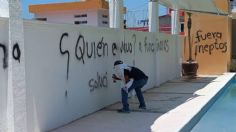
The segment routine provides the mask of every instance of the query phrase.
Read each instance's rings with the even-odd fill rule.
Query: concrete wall
[[[0,4],[1,2],[0,7],[0,17],[9,17],[9,13],[8,0],[0,0]]]
[[[124,30],[118,30],[106,28],[83,27],[76,25],[52,24],[37,22],[24,22],[26,76],[27,98],[28,130],[36,132],[39,131],[46,131],[63,125],[81,117],[96,111],[104,107],[120,100],[120,83],[113,83],[111,78],[113,70],[113,62],[119,58],[128,64],[136,66],[143,70],[149,77],[149,81],[143,90],[157,86],[166,81],[180,76],[180,61],[181,49],[180,45],[182,39],[177,36],[173,36],[162,34],[137,32]],[[0,42],[7,40],[7,34],[3,34],[6,29],[6,25],[0,26],[0,34],[3,33],[0,37]],[[0,75],[1,79],[7,82],[6,79],[5,71],[1,68]],[[1,82],[0,91],[5,87]],[[4,107],[4,102],[0,102],[2,107]]]
[[[7,66],[5,61],[4,63],[4,58],[7,58],[6,54],[4,54],[4,47],[7,51],[8,41],[8,21],[5,19],[0,19],[0,132],[6,131],[4,127],[6,122],[6,108],[7,90]],[[7,52],[6,50],[5,52]]]
[[[225,72],[229,71],[230,60],[231,56],[231,30],[230,20],[227,16],[223,16],[211,15],[200,13],[193,13],[192,16],[191,40],[193,45],[192,52],[193,59],[196,59],[199,64],[198,74],[221,74]],[[188,60],[188,54],[189,50],[188,45],[188,37],[186,37],[186,42],[184,45],[184,50],[185,60]],[[185,27],[187,27],[187,23],[188,17],[186,14],[185,23]],[[187,28],[185,28],[185,33],[188,33]]]

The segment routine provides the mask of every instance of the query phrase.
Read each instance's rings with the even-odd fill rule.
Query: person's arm
[[[112,76],[113,80],[123,80],[121,79],[114,74]]]
[[[124,74],[123,76],[124,72],[123,69],[122,69],[119,67],[118,66],[115,70],[115,72],[112,76],[114,82],[118,80],[120,81],[124,81]]]
[[[113,82],[116,82],[117,80],[121,82],[121,88],[122,88],[125,86],[126,82],[124,76],[124,71],[125,65],[119,65],[114,67],[114,72],[115,76],[111,77],[113,78]]]
[[[134,80],[133,79],[129,79],[123,88],[123,90],[124,90],[128,93],[129,88],[132,86]]]

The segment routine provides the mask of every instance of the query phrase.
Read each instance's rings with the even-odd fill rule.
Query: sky
[[[144,17],[144,18],[148,16],[147,15],[146,13],[144,14],[145,10],[146,12],[148,8],[148,1],[150,0],[124,0],[124,4],[128,9],[128,11],[137,12],[141,12],[137,14],[139,14],[141,18]],[[79,0],[22,0],[23,4],[23,18],[27,19],[31,19],[33,16],[33,15],[29,13],[29,11],[28,6],[32,4],[40,4],[53,3],[68,2],[81,1]],[[159,14],[162,15],[166,13],[166,11],[165,7],[161,6],[160,9],[160,10]]]

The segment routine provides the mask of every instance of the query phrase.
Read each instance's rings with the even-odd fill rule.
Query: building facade
[[[84,1],[75,2],[63,3],[54,3],[50,4],[30,5],[29,7],[29,11],[34,14],[34,19],[44,21],[56,23],[68,23],[73,24],[86,25],[104,27],[109,27],[109,8],[108,4],[109,3],[104,0],[88,0]]]
[[[217,7],[228,14],[215,14],[207,12],[191,12],[191,17],[186,14],[185,17],[185,27],[187,27],[189,18],[191,18],[191,27],[190,36],[186,35],[186,40],[183,47],[184,47],[183,52],[184,57],[183,57],[185,61],[189,60],[189,38],[190,38],[192,49],[192,59],[196,60],[199,65],[198,70],[198,74],[221,74],[230,71],[231,60],[234,50],[231,48],[235,46],[232,42],[232,36],[231,38],[232,30],[232,23],[231,25],[232,20],[229,16],[230,12],[230,5],[229,1],[216,0],[215,2]],[[189,29],[185,28],[185,32],[187,33]]]

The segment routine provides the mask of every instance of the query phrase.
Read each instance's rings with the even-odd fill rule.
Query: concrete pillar
[[[149,32],[159,32],[159,11],[158,4],[158,0],[150,0],[149,3]]]
[[[9,17],[9,9],[8,0],[0,0],[0,17]]]
[[[179,34],[179,29],[180,31],[179,24],[179,11],[177,10],[172,10],[171,13],[171,33],[174,34]]]
[[[114,12],[115,14],[114,7],[115,0],[109,0],[109,27],[112,28],[114,27],[114,14],[115,16]]]
[[[176,72],[175,70],[176,75],[175,77],[177,78],[181,77],[181,72],[182,68],[181,65],[182,61],[181,52],[182,44],[180,43],[180,39],[178,35],[180,30],[179,17],[179,11],[177,10],[172,10],[171,13],[171,32],[174,36],[172,37],[176,38],[174,40],[175,47],[176,46],[175,50],[176,56],[175,54],[176,60],[175,58],[176,62],[176,70],[175,68]]]
[[[25,73],[25,68],[24,47],[24,33],[23,29],[22,8],[21,1],[19,0],[9,0],[9,35],[8,56],[8,79],[7,100],[7,132],[27,132],[27,123],[26,102],[26,94]]]
[[[123,16],[124,18],[123,13],[123,0],[109,0],[109,8],[110,24],[110,28],[119,28],[123,29],[123,24],[124,26],[123,22],[124,20]]]

